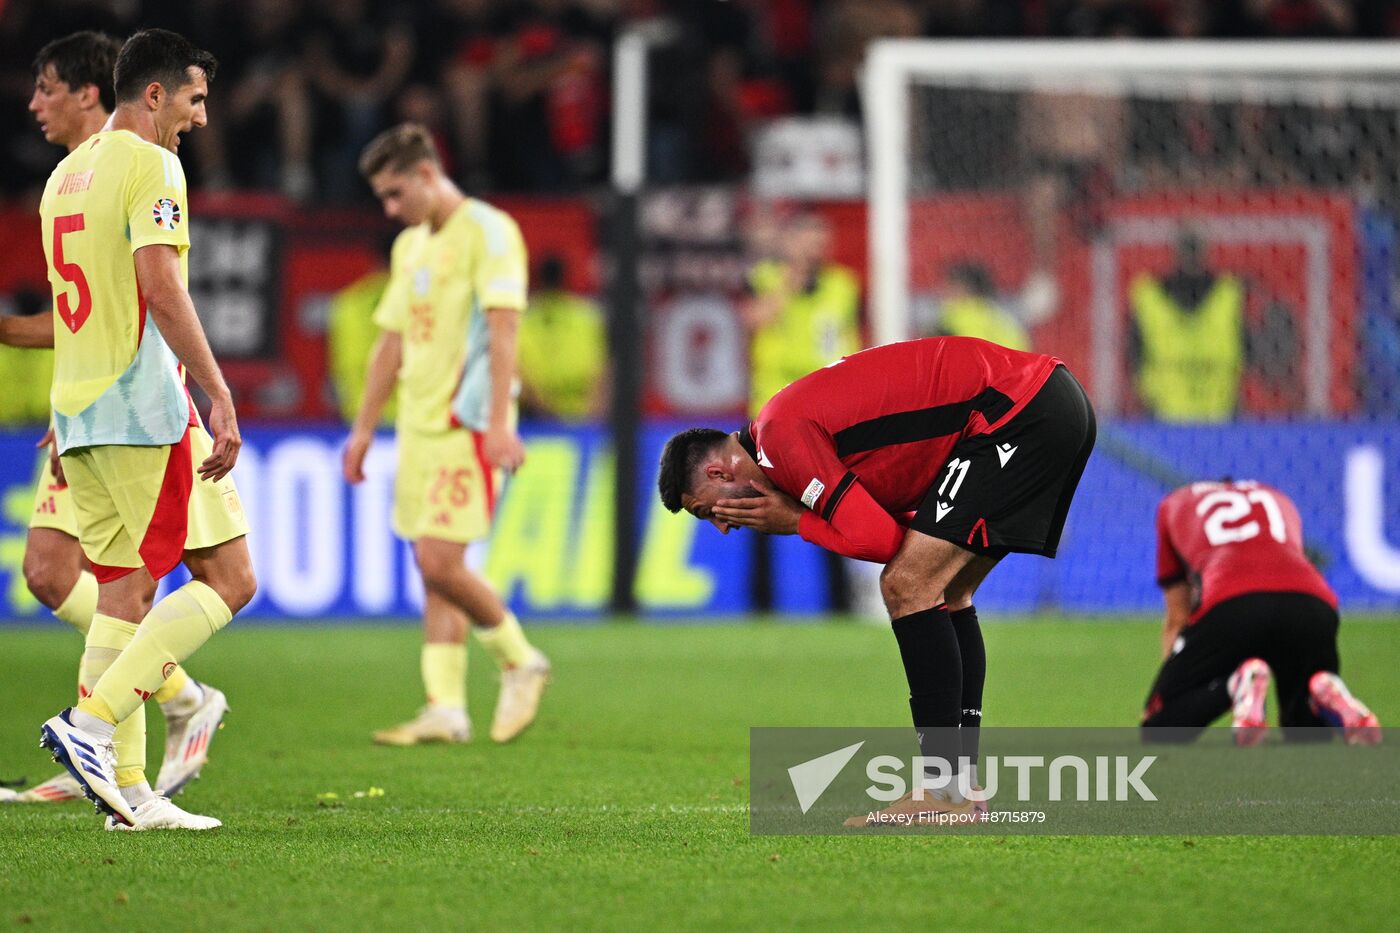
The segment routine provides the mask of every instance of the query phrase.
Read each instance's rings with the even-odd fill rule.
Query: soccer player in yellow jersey
[[[205,338],[187,289],[188,216],[186,183],[176,153],[181,134],[206,123],[205,100],[217,61],[177,34],[155,29],[138,32],[123,45],[114,67],[116,109],[104,129],[74,149],[51,174],[40,203],[41,228],[54,300],[55,364],[51,397],[56,442],[75,511],[79,540],[99,585],[97,609],[85,642],[83,699],[44,723],[40,739],[108,817],[108,829],[213,828],[219,820],[189,814],[153,793],[141,774],[118,766],[118,733],[186,659],[253,597],[255,586],[241,505],[229,475],[241,444],[232,399]],[[182,379],[181,365],[209,396],[211,438],[200,423]],[[194,579],[155,604],[157,581],[183,560]]]
[[[36,56],[33,67],[35,86],[29,105],[47,141],[63,146],[70,152],[102,128],[115,105],[111,77],[121,42],[97,32],[83,31],[50,42]],[[23,573],[29,589],[41,603],[86,637],[97,605],[98,584],[82,556],[73,505],[57,461],[50,430],[43,443],[50,446],[36,491],[23,562]],[[166,717],[166,747],[155,791],[164,796],[173,796],[198,774],[228,704],[220,691],[194,681],[180,668],[152,696]],[[24,318],[0,316],[0,343],[24,347],[53,347],[54,338],[52,312]],[[82,798],[78,783],[66,771],[19,794],[0,791],[0,798],[23,803],[59,802]],[[119,747],[119,767],[129,771],[144,768],[145,734]],[[136,729],[145,720],[137,715],[126,732]]]
[[[415,719],[373,735],[376,742],[393,745],[469,741],[472,729],[466,711],[466,634],[469,624],[504,674],[490,733],[495,742],[510,741],[533,722],[549,675],[548,659],[527,641],[517,621],[487,582],[465,566],[466,545],[487,536],[502,473],[521,466],[525,450],[515,430],[516,342],[519,317],[526,304],[526,254],[518,226],[508,215],[484,202],[465,196],[444,172],[426,129],[410,122],[381,133],[364,150],[359,166],[390,218],[405,225],[392,249],[390,281],[374,318],[382,329],[371,355],[363,400],[344,454],[345,479],[357,484],[385,402],[397,382],[397,467],[393,520],[396,534],[412,542],[426,590],[421,670],[428,703]]]

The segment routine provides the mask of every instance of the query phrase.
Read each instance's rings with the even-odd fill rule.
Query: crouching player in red
[[[1059,360],[970,338],[947,337],[916,340],[865,350],[799,379],[777,393],[747,428],[732,434],[697,427],[672,437],[662,455],[659,485],[663,504],[674,513],[682,508],[726,533],[735,526],[772,534],[794,534],[838,554],[885,564],[880,585],[906,671],[911,711],[925,757],[942,759],[951,769],[929,771],[933,792],[907,796],[888,807],[886,814],[969,813],[976,808],[959,786],[974,785],[986,655],[972,596],[1001,558],[1013,551],[1054,557],[1069,506],[1095,440],[1095,419],[1083,389]]]
[[[1189,740],[1230,709],[1237,745],[1256,745],[1266,732],[1266,701],[1271,679],[1276,679],[1284,737],[1304,738],[1306,727],[1334,727],[1353,745],[1380,742],[1379,722],[1366,706],[1350,694],[1340,677],[1336,637],[1339,624],[1336,595],[1304,554],[1300,516],[1295,506],[1281,491],[1254,481],[1198,482],[1175,490],[1163,499],[1157,510],[1157,577],[1164,594],[1163,664],[1152,687],[1142,722],[1145,741]]]

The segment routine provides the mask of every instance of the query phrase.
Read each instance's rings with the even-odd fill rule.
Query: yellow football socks
[[[119,723],[129,716],[171,676],[179,665],[232,619],[232,613],[216,592],[202,582],[191,581],[156,604],[143,620],[130,644],[95,683],[91,695],[80,702],[77,709],[111,723]]]
[[[115,662],[122,652],[132,641],[138,629],[137,624],[95,613],[91,617],[83,660],[80,695],[85,696],[91,693],[99,679]],[[117,725],[113,736],[117,781],[120,787],[134,786],[145,782],[146,750],[146,725],[144,705],[138,705],[134,711]]]
[[[425,643],[422,648],[421,659],[422,678],[428,701],[433,705],[461,708],[466,708],[467,649],[465,644],[443,643]]]
[[[525,664],[531,659],[533,649],[526,638],[516,616],[508,611],[500,624],[491,628],[480,625],[473,626],[473,631],[482,645],[501,669],[508,670]]]
[[[98,601],[98,584],[93,574],[87,571],[81,571],[77,581],[64,600],[53,612],[56,617],[69,624],[86,636],[92,623]]]

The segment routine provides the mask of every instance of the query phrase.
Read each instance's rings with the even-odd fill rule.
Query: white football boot
[[[464,708],[429,704],[422,708],[418,716],[411,720],[373,733],[373,741],[377,744],[402,747],[432,743],[460,744],[468,742],[472,739],[472,726]]]
[[[1227,680],[1227,688],[1232,704],[1232,722],[1233,738],[1236,746],[1247,747],[1256,746],[1263,742],[1267,734],[1267,700],[1272,673],[1266,662],[1258,658],[1251,658],[1240,664]]]
[[[66,771],[46,781],[22,792],[16,794],[8,800],[17,803],[58,803],[81,799],[85,797],[82,788],[72,776]]]
[[[134,824],[135,814],[120,793],[115,774],[115,754],[111,740],[104,741],[72,724],[71,717],[73,711],[70,707],[46,721],[41,729],[41,747],[51,750],[55,761],[63,765],[78,782],[86,796],[93,801],[98,811],[113,816],[118,823]]]
[[[210,744],[222,725],[222,720],[229,709],[225,694],[212,687],[199,683],[204,699],[187,714],[166,716],[167,729],[164,756],[155,787],[156,795],[172,798],[181,792],[189,782],[199,777],[202,768],[208,760]]]
[[[157,796],[137,806],[134,810],[135,821],[133,825],[126,825],[109,816],[106,821],[106,831],[190,830],[199,831],[218,828],[223,824],[216,818],[190,813],[181,809],[166,797]]]
[[[1352,745],[1377,745],[1383,740],[1379,720],[1367,706],[1351,694],[1345,684],[1337,674],[1319,670],[1313,674],[1309,681],[1310,705],[1314,713],[1342,734],[1346,743]]]
[[[541,697],[550,679],[551,669],[548,659],[535,649],[532,658],[525,664],[502,672],[500,689],[490,732],[491,738],[498,743],[509,742],[528,728],[536,717]]]

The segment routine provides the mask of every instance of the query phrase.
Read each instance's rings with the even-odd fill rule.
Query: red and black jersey
[[[942,337],[909,341],[865,350],[797,380],[776,394],[739,438],[774,485],[808,506],[798,529],[803,538],[839,553],[868,560],[889,561],[902,540],[904,528],[895,520],[917,509],[955,446],[964,438],[992,432],[1017,414],[1041,388],[1060,361],[1053,357],[1013,350],[976,338]]]
[[[1256,481],[1200,482],[1176,489],[1162,500],[1157,510],[1157,578],[1163,588],[1187,580],[1193,589],[1193,610],[1189,621],[1193,623],[1220,602],[1248,593],[1273,592],[1303,593],[1318,597],[1336,609],[1337,597],[1304,553],[1300,515],[1291,500],[1279,490]]]

